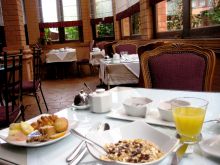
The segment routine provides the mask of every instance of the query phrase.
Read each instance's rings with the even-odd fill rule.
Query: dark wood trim
[[[153,19],[152,17],[153,21],[152,23],[153,25],[153,38],[156,38],[157,32],[157,28],[156,15],[156,5],[154,5],[150,8],[152,8],[152,15]]]
[[[191,24],[190,19],[191,21],[191,0],[184,0],[182,1],[183,5],[183,25],[182,38],[187,37],[189,37],[190,33]]]
[[[0,40],[0,49],[4,47],[6,47],[6,40],[5,35],[4,26],[0,26],[0,37],[1,35]]]

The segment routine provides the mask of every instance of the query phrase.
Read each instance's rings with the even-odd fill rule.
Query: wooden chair
[[[0,126],[3,127],[7,127],[10,123],[15,122],[16,122],[19,117],[21,116],[23,121],[24,119],[25,121],[24,114],[24,107],[22,103],[22,55],[21,50],[19,54],[8,54],[4,52],[3,58],[4,63],[0,70],[0,77],[4,77],[1,79],[0,86],[0,98],[1,102],[0,107]]]
[[[181,90],[204,91],[211,91],[213,77],[216,59],[214,51],[193,45],[180,43],[174,43],[158,47],[151,51],[144,51],[140,56],[140,69],[143,74],[144,86],[146,88],[153,88],[168,89]]]
[[[91,75],[93,71],[93,70],[92,66],[89,61],[89,58],[86,58],[79,60],[76,62],[77,68],[78,76],[81,76],[82,72],[82,66],[89,66],[90,72]],[[93,39],[90,43],[89,47],[89,51],[91,52],[93,48],[94,44],[94,40]]]
[[[122,42],[117,42],[117,43],[112,45],[114,53],[116,53],[120,54],[120,52],[125,51],[127,51],[129,55],[130,54],[137,54],[138,46],[136,43],[129,41],[120,41]]]
[[[40,92],[42,96],[47,112],[48,112],[48,107],[42,90],[41,85],[41,53],[41,49],[36,49],[38,48],[33,47],[33,81],[23,81],[22,90],[23,88],[23,94],[26,95],[33,95],[35,98],[38,105],[39,110],[42,115],[41,105],[40,107],[40,101],[38,96],[38,92]]]

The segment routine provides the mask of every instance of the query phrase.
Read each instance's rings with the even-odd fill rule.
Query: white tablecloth
[[[53,50],[49,51],[46,55],[46,63],[64,62],[70,62],[77,61],[76,49],[63,49],[61,50]]]
[[[90,52],[90,63],[94,66],[99,66],[100,64],[100,59],[103,59],[105,56],[105,51],[103,50],[101,51],[96,51]]]
[[[74,148],[79,144],[80,140],[76,135],[70,135],[64,139],[53,144],[46,146],[34,148],[25,148],[8,145],[4,143],[0,144],[0,159],[4,159],[12,161],[18,164],[27,165],[66,165],[65,159]],[[156,109],[161,100],[170,100],[177,97],[197,97],[205,99],[210,102],[209,103],[206,114],[205,120],[215,119],[220,113],[219,109],[220,105],[220,93],[202,92],[177,91],[171,90],[161,90],[138,88],[128,88],[118,87],[110,90],[112,92],[113,106],[119,106],[126,99],[133,96],[140,97],[147,97],[153,100],[152,109]],[[92,113],[88,110],[74,110],[71,108],[67,108],[57,113],[72,120],[78,120],[79,124],[77,128],[80,132],[85,132],[98,122],[109,122],[111,129],[115,128],[127,123],[129,121],[121,120],[117,120],[106,117],[109,113],[102,114]],[[219,160],[209,157],[202,153],[200,149],[196,149],[193,153],[185,155],[181,161],[181,165],[197,164],[200,165],[215,165],[219,164]],[[205,139],[219,134],[219,130],[220,126],[216,122],[205,123],[202,130],[203,138]],[[87,154],[81,161],[79,164],[84,165],[103,164],[100,162],[95,160],[91,155]],[[175,136],[175,128],[165,127],[161,126],[157,126],[151,125],[156,129],[170,136]],[[171,156],[169,156],[159,164],[162,165],[166,165],[170,164],[171,160]],[[4,130],[0,130],[0,135],[1,135]]]
[[[111,59],[105,60],[100,60],[100,68],[99,77],[102,81],[104,84],[109,85],[131,84],[137,84],[139,80],[139,74],[140,70],[139,61],[136,55],[132,56],[128,55],[128,57],[122,59],[122,58],[118,60]]]

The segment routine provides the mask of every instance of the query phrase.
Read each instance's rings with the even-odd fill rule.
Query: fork
[[[68,164],[72,164],[74,161],[74,164],[77,164],[82,158],[85,154],[87,150],[85,143],[85,140],[83,140],[67,157],[66,160],[67,163],[68,161]],[[110,128],[109,124],[107,123],[103,123],[105,124],[99,124],[97,131],[98,130],[109,130]]]

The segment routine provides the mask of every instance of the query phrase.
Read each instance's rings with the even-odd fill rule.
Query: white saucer
[[[215,135],[217,136],[214,136],[199,143],[201,150],[207,154],[215,157],[220,158],[220,135]]]
[[[80,106],[78,106],[73,103],[72,106],[77,109],[87,109],[91,106],[89,104]]]

